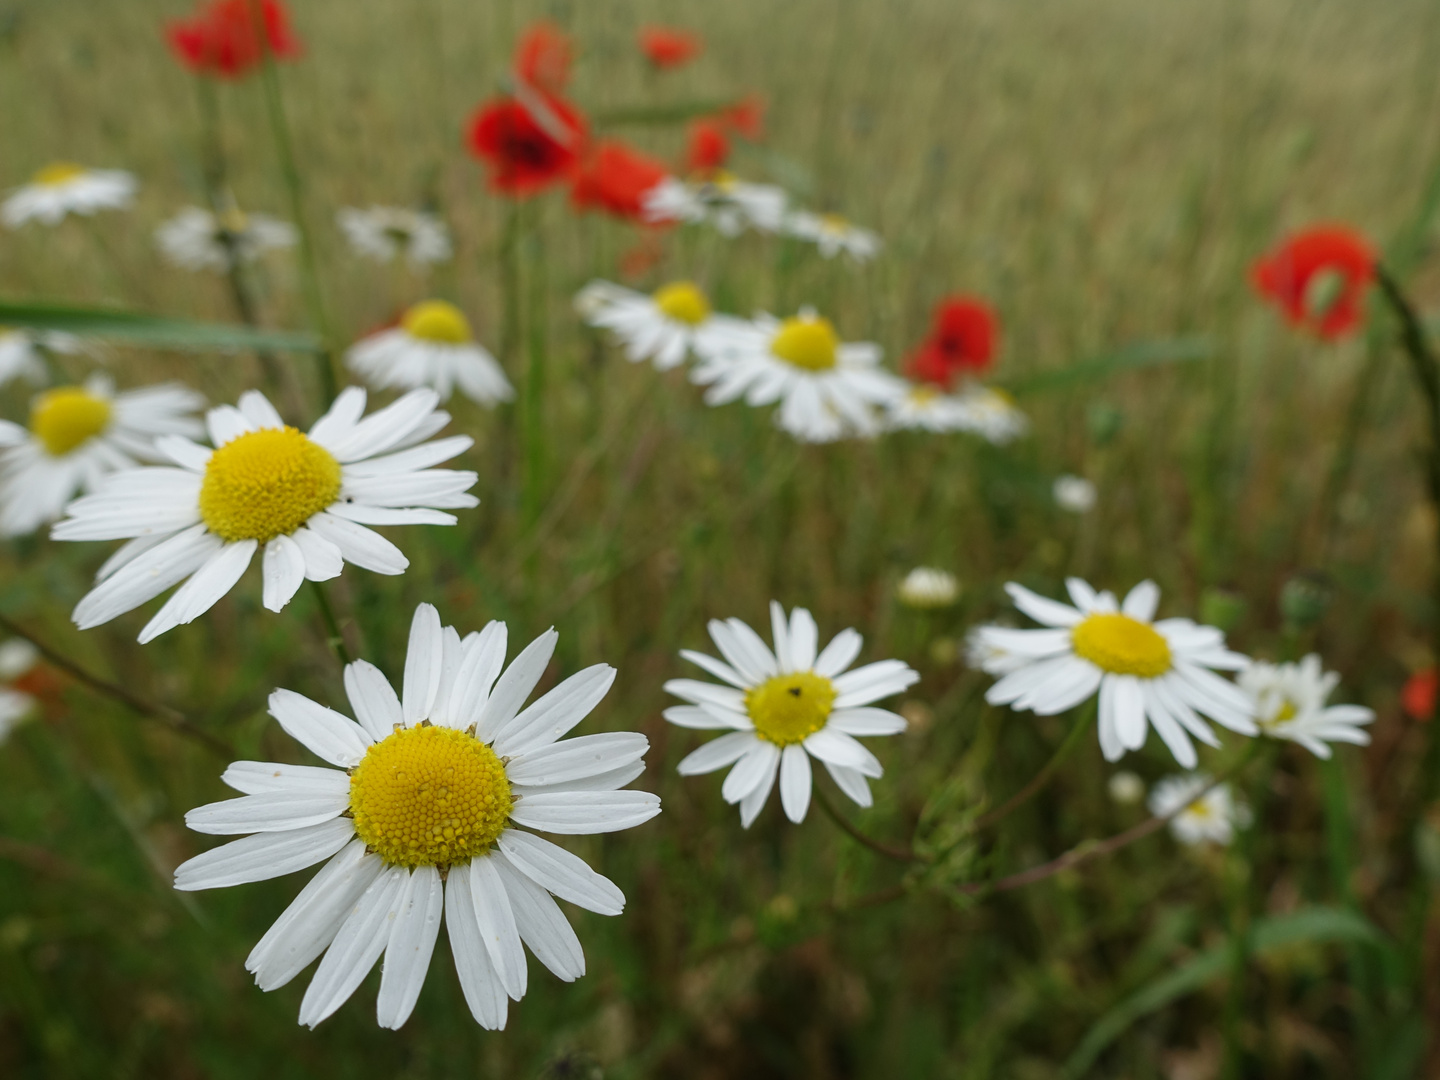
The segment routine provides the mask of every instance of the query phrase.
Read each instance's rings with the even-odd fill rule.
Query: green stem
[[[1075,722],[1067,736],[1044,766],[1020,791],[1013,795],[1000,806],[976,819],[971,827],[974,832],[999,822],[1042,790],[1078,745],[1094,723],[1098,713],[1098,699],[1092,698],[1087,704],[1078,709]]]
[[[338,622],[323,583],[312,580],[310,584],[326,631],[327,643],[334,651],[342,666],[348,666],[352,661]]]
[[[1253,887],[1256,843],[1261,832],[1260,823],[1275,764],[1277,748],[1271,741],[1262,739],[1255,742],[1263,759],[1251,788],[1251,805],[1254,818],[1250,826],[1241,833],[1233,850],[1230,869],[1231,915],[1231,970],[1222,1017],[1222,1030],[1224,1051],[1222,1073],[1223,1080],[1240,1080],[1244,1070],[1243,1048],[1241,1044],[1241,1023],[1244,1013],[1248,969],[1253,953]]]

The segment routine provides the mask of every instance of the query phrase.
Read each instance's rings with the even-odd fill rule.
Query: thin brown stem
[[[972,825],[972,831],[978,831],[1002,820],[1041,791],[1045,787],[1091,727],[1097,715],[1097,702],[1093,699],[1080,710],[1075,722],[1065,739],[1042,769],[1020,790],[998,807],[977,818]]]
[[[830,819],[844,832],[859,843],[884,857],[901,862],[910,862],[923,861],[921,857],[911,850],[893,847],[870,837],[857,828],[837,810],[823,789],[816,785],[813,791],[813,797]]]

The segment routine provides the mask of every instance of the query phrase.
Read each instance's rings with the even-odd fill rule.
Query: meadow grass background
[[[1377,239],[1424,303],[1440,286],[1430,246],[1440,144],[1440,7],[1419,1],[1171,0],[480,4],[455,0],[295,0],[307,57],[281,71],[333,322],[347,342],[431,292],[458,300],[493,345],[502,321],[498,251],[507,210],[460,147],[462,121],[504,73],[516,33],[535,17],[555,17],[579,43],[572,98],[590,114],[760,92],[770,104],[765,142],[737,151],[736,169],[880,231],[887,251],[863,269],[776,239],[677,232],[639,288],[693,276],[729,311],[819,306],[848,338],[881,341],[893,362],[923,334],[933,302],[957,289],[992,297],[1006,324],[996,383],[1013,388],[1035,431],[1012,448],[907,433],[872,443],[800,448],[743,404],[710,411],[681,376],[630,366],[572,315],[569,297],[593,275],[612,277],[636,233],[546,197],[528,209],[521,255],[532,316],[523,330],[547,355],[546,467],[538,522],[521,513],[516,416],[451,403],[483,504],[452,528],[393,531],[413,566],[396,580],[349,569],[333,591],[355,651],[398,676],[412,607],[429,600],[464,631],[503,617],[518,643],[555,624],[561,643],[545,685],[599,660],[621,675],[584,730],[643,729],[653,743],[642,785],[663,795],[664,814],[637,830],[569,845],[622,885],[630,904],[616,920],[572,910],[590,973],[566,986],[537,966],[505,1033],[482,1032],[469,1017],[442,944],[414,1018],[398,1034],[375,1029],[373,979],[315,1033],[294,1024],[305,979],[263,995],[243,970],[244,956],[309,875],[185,897],[169,889],[171,868],[211,842],[182,828],[186,809],[224,796],[221,757],[77,688],[0,754],[0,1074],[18,1077],[1055,1077],[1102,1015],[1256,919],[1318,905],[1364,913],[1381,934],[1377,946],[1303,943],[1263,953],[1127,1027],[1086,1074],[1130,1078],[1430,1076],[1440,950],[1428,897],[1440,834],[1427,823],[1426,729],[1399,712],[1398,687],[1429,658],[1434,523],[1415,480],[1419,411],[1388,322],[1337,346],[1297,337],[1250,294],[1248,264],[1287,228],[1346,219]],[[913,729],[874,746],[887,768],[874,809],[851,818],[887,842],[944,838],[1024,784],[1063,737],[1068,721],[987,709],[956,645],[969,625],[1005,611],[1000,584],[1014,578],[1054,595],[1068,572],[1120,590],[1149,575],[1164,587],[1162,613],[1194,615],[1225,597],[1244,600],[1231,643],[1272,659],[1318,649],[1343,676],[1342,698],[1376,708],[1375,743],[1325,766],[1288,744],[1246,787],[1259,823],[1232,851],[1192,853],[1161,834],[1075,872],[976,904],[941,882],[875,907],[852,902],[905,881],[905,871],[846,840],[818,811],[796,828],[772,804],[747,834],[719,797],[719,776],[680,782],[673,767],[699,740],[659,718],[680,647],[706,647],[705,620],[734,614],[762,626],[769,598],[812,608],[826,636],[852,624],[867,636],[865,660],[900,655],[924,674],[903,703]],[[195,90],[161,44],[159,25],[184,7],[159,0],[0,0],[0,184],[11,186],[54,158],[136,171],[144,185],[135,211],[0,236],[0,293],[231,320],[223,281],[164,267],[150,233],[182,203],[202,203]],[[202,620],[141,649],[138,612],[82,636],[67,618],[110,546],[31,539],[0,546],[0,608],[88,666],[180,711],[251,758],[300,760],[263,705],[277,685],[344,707],[338,671],[308,594],[272,616],[249,579]],[[1088,741],[1042,797],[958,851],[949,883],[1022,869],[1144,817],[1108,800],[1099,748]],[[431,203],[455,228],[457,259],[427,280],[349,257],[332,222],[338,206]],[[233,187],[243,207],[288,215],[257,81],[220,89]],[[108,364],[122,386],[178,377],[227,402],[261,378],[253,359],[113,350]],[[893,584],[917,562],[954,570],[966,587],[959,607],[928,617],[896,607]],[[648,74],[632,45],[647,20],[701,32],[707,53],[681,73]],[[304,326],[293,258],[268,259],[259,280],[267,325]],[[1287,625],[1278,601],[1286,581],[1323,572],[1331,604],[1314,626]],[[1159,342],[1184,360],[1068,381],[1058,372]],[[1068,470],[1099,484],[1099,508],[1080,519],[1052,506],[1049,483]],[[319,407],[312,369],[299,358],[286,417],[307,427]],[[683,145],[678,126],[614,129],[670,160]],[[1154,739],[1124,763],[1150,780],[1176,770]],[[0,413],[22,419],[26,392],[9,389]],[[1209,768],[1239,756],[1233,736]]]

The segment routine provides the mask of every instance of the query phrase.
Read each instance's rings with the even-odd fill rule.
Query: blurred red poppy
[[[515,72],[518,79],[547,94],[556,95],[562,92],[568,83],[573,55],[571,39],[554,22],[542,21],[531,25],[522,37],[516,48],[514,59]]]
[[[957,296],[940,301],[936,308],[930,335],[907,361],[906,370],[913,379],[948,388],[962,375],[980,375],[992,365],[1001,328],[998,317],[990,306],[978,298]]]
[[[642,221],[643,196],[664,179],[668,171],[664,165],[620,141],[608,140],[599,143],[580,169],[571,191],[571,203],[577,210],[597,209],[636,222]]]
[[[752,141],[762,139],[764,132],[765,101],[757,94],[751,94],[716,114],[715,119],[732,131]]]
[[[525,103],[518,98],[500,98],[481,106],[470,121],[469,140],[471,151],[488,165],[491,190],[519,197],[531,195],[567,179],[579,165],[586,137],[585,118],[562,98],[527,89]]]
[[[1402,689],[1401,700],[1402,707],[1406,714],[1416,721],[1427,722],[1433,718],[1436,704],[1437,691],[1440,687],[1440,675],[1435,667],[1430,667],[1418,671],[1411,675]]]
[[[659,69],[670,69],[682,66],[701,52],[702,44],[698,36],[687,31],[657,26],[648,26],[641,29],[638,36],[639,47],[653,66]]]
[[[189,19],[171,21],[166,28],[166,35],[172,51],[182,63],[196,73],[229,78],[241,78],[261,63],[267,46],[272,55],[281,59],[293,59],[301,55],[304,46],[291,30],[288,11],[281,0],[209,0],[198,7]],[[264,36],[262,40],[259,23],[263,21]]]
[[[716,120],[699,120],[690,125],[685,167],[688,173],[708,173],[720,168],[726,163],[730,152],[730,141],[724,130]]]
[[[1345,336],[1362,322],[1364,293],[1375,276],[1376,254],[1365,237],[1346,225],[1317,227],[1294,235],[1254,265],[1252,279],[1259,292],[1278,304],[1288,321],[1328,340]]]

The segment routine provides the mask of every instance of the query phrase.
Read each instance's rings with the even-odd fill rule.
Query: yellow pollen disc
[[[58,162],[46,166],[35,173],[32,179],[33,183],[45,186],[58,186],[66,183],[84,174],[86,170],[77,164],[66,162]]]
[[[801,672],[773,677],[748,691],[745,696],[746,709],[758,736],[782,747],[802,742],[807,736],[821,729],[831,713],[837,695],[831,679],[808,672]]]
[[[1107,672],[1149,678],[1158,677],[1171,669],[1171,653],[1166,639],[1148,624],[1122,614],[1091,614],[1071,630],[1074,652]]]
[[[784,321],[771,343],[771,350],[773,354],[791,365],[812,371],[820,371],[835,368],[839,343],[838,336],[829,320],[822,317],[791,317]]]
[[[466,862],[488,850],[505,828],[514,801],[503,765],[491,748],[465,732],[443,727],[422,726],[398,730],[369,749],[351,776],[349,805],[357,835],[389,865],[412,867],[424,865],[446,866]]]
[[[105,430],[110,420],[112,409],[110,402],[77,387],[64,387],[48,391],[37,398],[32,406],[30,428],[48,454],[57,457],[64,456]]]
[[[440,300],[427,300],[414,305],[407,310],[401,320],[401,326],[412,336],[423,340],[451,344],[463,344],[472,340],[471,328],[464,314],[453,304]]]
[[[243,212],[236,208],[232,208],[225,211],[218,217],[217,222],[218,229],[234,236],[239,236],[245,233],[248,227],[248,219]]]
[[[705,294],[690,281],[678,281],[664,286],[655,292],[652,297],[658,308],[669,318],[692,325],[700,325],[710,316],[711,309]]]
[[[291,534],[313,516],[335,502],[341,489],[341,466],[329,452],[292,427],[254,431],[237,437],[215,451],[207,465],[199,497],[199,511],[208,529],[228,542],[252,539],[265,543],[277,536]]]
[[[912,402],[918,405],[927,405],[931,404],[940,398],[941,394],[939,390],[932,386],[926,385],[918,385],[910,388],[909,395]]]
[[[822,227],[827,231],[831,233],[842,233],[848,229],[849,225],[848,221],[842,216],[834,213],[821,214],[821,219]]]

